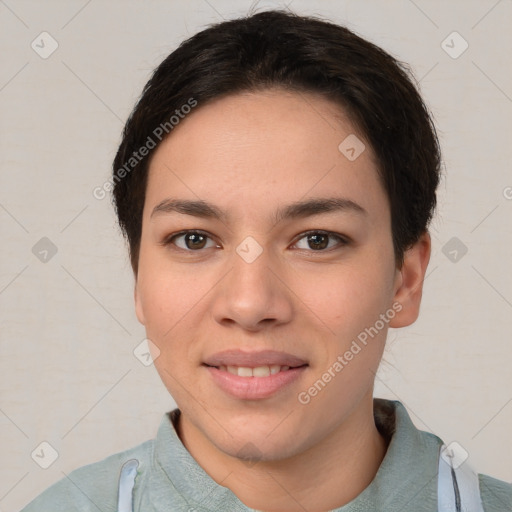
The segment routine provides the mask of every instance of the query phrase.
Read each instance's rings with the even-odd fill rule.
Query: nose
[[[287,286],[283,268],[271,258],[267,251],[263,251],[254,261],[245,259],[237,253],[233,253],[231,269],[215,290],[212,308],[213,317],[217,322],[226,326],[236,325],[245,330],[254,332],[267,328],[271,325],[281,325],[290,321],[293,314],[293,293]]]

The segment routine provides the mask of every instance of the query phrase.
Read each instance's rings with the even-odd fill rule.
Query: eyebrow
[[[226,216],[222,211],[213,205],[202,200],[187,200],[165,199],[155,206],[151,214],[151,219],[154,215],[161,214],[178,213],[188,215],[205,218],[212,218],[220,220],[224,220]]]
[[[367,215],[367,211],[359,204],[349,199],[335,197],[337,198],[320,198],[294,202],[278,209],[273,216],[274,223],[276,224],[284,220],[296,218],[303,218],[323,213],[340,212],[350,212],[362,215]],[[223,222],[227,221],[227,214],[212,204],[202,200],[188,200],[166,199],[156,205],[153,210],[150,217],[160,214],[178,213],[188,215],[204,218],[211,218],[219,220]]]

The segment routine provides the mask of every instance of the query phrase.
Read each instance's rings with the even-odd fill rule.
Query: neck
[[[184,445],[209,476],[219,484],[230,489],[249,508],[267,512],[301,512],[305,511],[320,512],[335,509],[348,503],[361,493],[373,480],[385,455],[387,444],[376,428],[373,416],[373,402],[370,396],[337,428],[328,436],[306,451],[283,460],[259,461],[253,465],[230,456],[219,450],[214,446],[184,418],[180,418],[179,433]]]

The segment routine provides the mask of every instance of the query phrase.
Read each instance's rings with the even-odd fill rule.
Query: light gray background
[[[252,1],[204,0],[178,1],[55,1],[0,0],[2,65],[0,69],[1,138],[0,213],[2,250],[0,257],[1,356],[0,361],[0,511],[14,511],[76,467],[97,460],[153,437],[163,413],[175,406],[152,366],[146,367],[132,354],[145,335],[133,312],[133,278],[109,199],[95,200],[91,191],[108,179],[122,126],[152,69],[182,40],[210,23],[246,13]],[[512,482],[511,446],[512,418],[512,277],[509,266],[512,260],[512,76],[510,64],[512,4],[511,0],[452,1],[401,0],[385,1],[287,1],[295,12],[321,15],[343,24],[380,45],[400,59],[410,63],[438,124],[447,175],[440,189],[440,211],[432,227],[434,247],[420,320],[412,327],[390,333],[387,351],[377,381],[376,395],[402,400],[421,429],[435,432],[448,443],[456,441],[469,452],[471,464],[480,471]],[[60,456],[44,471],[30,454],[46,440]],[[447,54],[441,44],[455,30],[470,46],[458,59]],[[58,49],[45,60],[31,48],[32,40],[42,48],[40,33],[46,31],[58,42]],[[59,251],[45,263],[31,251],[42,237],[48,237]],[[446,41],[452,54],[460,52],[464,41],[453,36]],[[34,457],[41,463],[51,452],[42,446]],[[279,2],[260,2],[261,9]],[[455,247],[445,245],[456,236]]]

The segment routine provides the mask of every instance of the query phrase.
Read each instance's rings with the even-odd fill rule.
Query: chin
[[[289,437],[276,439],[271,442],[264,436],[257,438],[249,434],[244,438],[240,438],[235,441],[224,443],[222,441],[218,444],[214,442],[219,450],[249,465],[253,465],[259,462],[271,462],[280,461],[292,457],[301,451],[297,439],[292,439]]]
[[[229,421],[223,422],[221,427],[212,430],[212,422],[206,419],[207,423],[203,424],[206,428],[202,429],[204,434],[217,449],[228,455],[247,462],[249,464],[253,464],[258,461],[276,461],[286,459],[295,455],[306,449],[308,444],[313,444],[313,440],[308,443],[307,430],[295,421],[293,424],[282,420],[287,416],[282,414],[273,414],[267,417],[262,413],[255,412],[251,414],[235,416]]]

